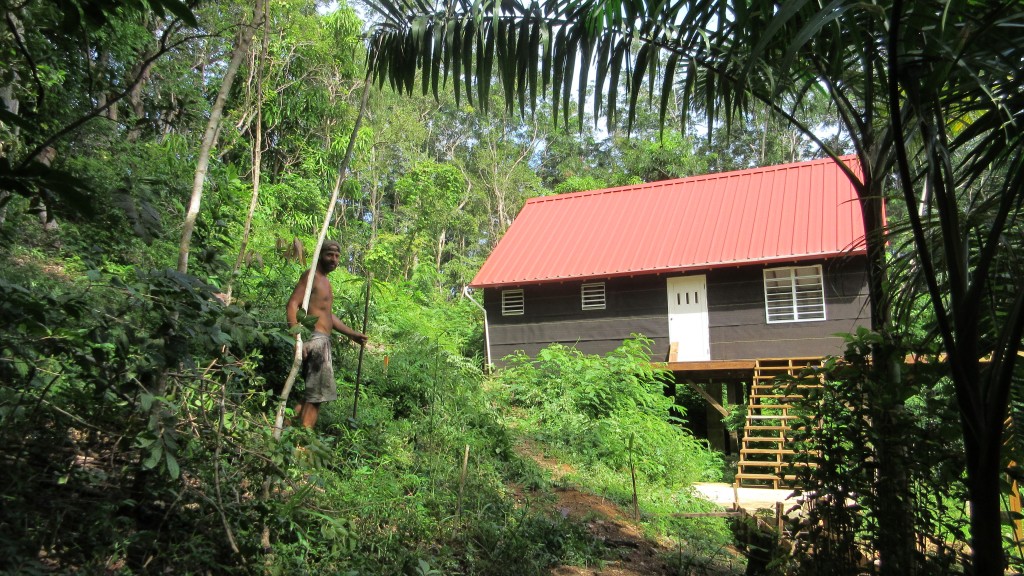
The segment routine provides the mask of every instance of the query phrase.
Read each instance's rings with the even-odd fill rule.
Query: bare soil
[[[554,500],[543,503],[552,512],[560,514],[565,518],[584,524],[592,535],[605,545],[607,552],[605,561],[601,567],[557,566],[551,570],[551,576],[638,576],[679,575],[679,566],[672,566],[665,560],[677,551],[672,542],[648,538],[633,520],[631,511],[626,510],[602,497],[578,490],[562,482],[563,478],[573,471],[571,467],[545,455],[542,448],[526,439],[516,448],[520,454],[535,461],[542,469],[550,473],[552,480],[563,485],[553,490]],[[734,573],[723,570],[722,575]]]

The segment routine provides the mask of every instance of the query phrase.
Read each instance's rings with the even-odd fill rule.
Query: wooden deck
[[[753,371],[757,360],[751,359],[749,360],[722,360],[700,361],[652,362],[655,368],[666,369],[675,372],[705,372],[728,371]]]

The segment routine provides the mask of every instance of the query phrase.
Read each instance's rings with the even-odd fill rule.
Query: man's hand
[[[366,334],[358,333],[357,332],[350,335],[349,336],[352,341],[362,346],[368,342],[368,337]]]

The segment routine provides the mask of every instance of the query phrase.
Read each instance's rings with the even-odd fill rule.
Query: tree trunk
[[[135,64],[129,77],[139,79],[130,89],[127,96],[134,121],[127,135],[127,141],[132,142],[137,141],[142,132],[142,123],[145,118],[145,110],[142,92],[144,86],[149,78],[153,63],[155,63],[144,56],[141,61]]]
[[[878,394],[872,421],[878,443],[875,450],[878,460],[877,481],[878,507],[875,511],[878,522],[876,547],[878,551],[881,576],[909,576],[914,574],[914,535],[909,482],[902,463],[906,447],[889,441],[900,436],[896,427],[903,408],[901,374],[891,337],[891,295],[889,291],[888,266],[885,253],[885,233],[882,162],[873,162],[882,156],[862,157],[861,162],[866,186],[861,197],[862,216],[864,221],[868,262],[868,274],[872,329],[882,335],[881,342],[872,347],[873,383],[883,389],[872,391]]]
[[[876,440],[875,453],[877,460],[877,479],[875,488],[877,507],[875,513],[878,520],[877,545],[880,561],[880,575],[885,576],[910,576],[918,573],[915,558],[915,532],[910,483],[907,473],[908,447],[905,442],[903,433],[904,409],[901,372],[902,359],[894,355],[895,349],[886,336],[884,343],[875,346],[873,352],[873,369],[876,373],[874,394],[876,411],[871,422]]]
[[[252,159],[252,191],[250,203],[246,218],[242,237],[237,258],[228,281],[226,292],[226,303],[231,304],[234,280],[246,255],[251,227],[255,211],[258,205],[260,184],[262,153],[262,99],[263,95],[262,74],[262,67],[266,60],[267,47],[269,36],[269,31],[264,32],[259,61],[254,61],[256,92],[255,100],[256,112],[254,120],[254,135]]]
[[[190,245],[201,203],[202,195],[211,154],[220,126],[226,101],[241,61],[247,53],[256,28],[260,25],[263,16],[265,0],[256,0],[253,9],[253,15],[249,24],[243,24],[239,31],[237,42],[217,96],[213,105],[204,135],[199,154],[188,211],[186,215],[179,247],[179,256],[177,270],[182,273],[187,273]]]
[[[42,198],[39,198],[32,203],[33,210],[37,211],[40,224],[45,232],[52,233],[56,231],[59,227],[55,218]],[[49,168],[56,156],[56,149],[49,145],[41,151],[37,156],[37,162]]]
[[[15,77],[11,84],[0,87],[0,101],[7,111],[15,115],[18,115],[19,106],[19,102],[14,95],[14,82],[18,79]],[[10,192],[4,191],[0,191],[0,227],[4,224],[6,216],[6,202],[9,198]],[[12,134],[16,139],[19,134],[19,127],[15,124],[12,128]]]
[[[974,576],[1001,576],[1005,573],[1006,564],[1002,547],[1001,520],[1000,453],[1002,441],[1001,426],[994,430],[990,418],[988,422],[964,422],[965,450],[967,461],[967,483],[970,514],[972,565],[968,573]],[[980,424],[977,435],[972,431]]]

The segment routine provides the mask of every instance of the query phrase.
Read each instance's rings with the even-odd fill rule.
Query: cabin
[[[487,360],[500,367],[502,358],[518,350],[531,356],[552,343],[560,343],[590,354],[606,354],[635,332],[652,340],[652,360],[665,363],[683,381],[753,382],[782,370],[791,373],[815,359],[843,352],[842,335],[870,325],[864,229],[857,195],[845,172],[832,159],[824,159],[598,190],[532,198],[525,205],[469,286],[483,290]],[[720,392],[704,397],[723,414]],[[860,173],[855,156],[840,158],[851,170]]]
[[[863,224],[855,192],[847,177],[831,159],[826,159],[606,189],[534,198],[525,205],[470,285],[484,291],[488,355],[498,366],[503,357],[517,350],[532,355],[555,341],[589,353],[604,354],[635,332],[652,339],[653,358],[673,362],[820,356],[842,352],[840,335],[870,324]],[[854,157],[843,158],[847,165],[856,166]]]

